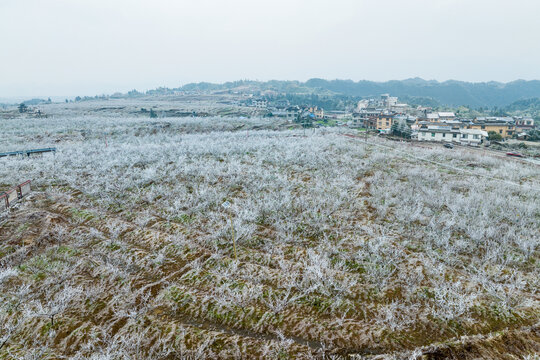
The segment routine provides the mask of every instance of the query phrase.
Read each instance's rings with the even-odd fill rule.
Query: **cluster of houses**
[[[322,108],[315,106],[282,106],[272,110],[272,115],[276,117],[286,118],[290,122],[302,122],[302,120],[316,121],[320,121],[326,119],[327,117],[324,110]],[[253,107],[258,110],[266,110],[268,109],[266,100],[257,100],[253,102],[252,108]]]
[[[362,100],[348,125],[352,127],[362,127],[376,130],[382,133],[389,133],[397,127],[409,129],[411,138],[421,141],[431,141],[450,142],[471,145],[479,145],[493,132],[500,135],[502,139],[517,137],[526,137],[526,131],[534,129],[535,125],[533,118],[523,117],[478,117],[473,119],[459,118],[452,112],[433,112],[430,108],[420,107],[413,109],[406,104],[399,104],[396,98],[383,94],[379,100]]]
[[[396,130],[420,141],[431,141],[450,142],[471,145],[477,145],[483,142],[493,131],[503,139],[515,137],[524,138],[527,131],[535,128],[534,119],[527,117],[479,117],[472,119],[458,118],[453,111],[435,112],[429,107],[420,107],[412,108],[409,104],[400,103],[397,97],[393,97],[388,94],[382,94],[379,98],[369,99],[359,101],[354,111],[330,111],[326,112],[321,108],[314,106],[280,106],[272,110],[273,116],[285,118],[291,122],[301,122],[305,120],[311,120],[316,121],[332,119],[341,125],[346,125],[353,128],[365,128],[375,130],[381,133],[389,133]],[[251,106],[258,110],[268,110],[268,101],[263,99],[252,99]]]
[[[413,109],[407,104],[403,103],[399,103],[397,97],[393,97],[388,94],[383,94],[378,98],[374,98],[362,100],[358,102],[357,107],[357,111],[360,112],[364,110],[371,111],[379,109],[388,111],[393,113],[400,114],[406,114],[411,113]]]
[[[420,116],[416,116],[397,114],[383,111],[376,115],[366,114],[360,117],[362,125],[368,128],[375,129],[381,132],[386,133],[390,132],[392,128],[395,124],[406,125],[410,127],[411,137],[423,141],[432,141],[453,142],[471,145],[477,145],[481,143],[488,137],[490,133],[496,133],[503,139],[511,138],[515,136],[520,137],[526,136],[526,131],[530,130],[534,128],[534,120],[530,118],[498,117],[479,117],[472,119],[457,118],[453,112],[446,112],[426,113]]]

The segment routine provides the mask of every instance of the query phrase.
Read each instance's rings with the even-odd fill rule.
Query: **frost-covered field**
[[[148,358],[319,358],[355,354],[386,357],[454,356],[467,353],[456,344],[489,342],[490,346],[477,345],[489,355],[508,352],[522,358],[540,352],[539,317],[540,167],[460,150],[432,149],[371,138],[369,145],[331,129],[274,131],[272,120],[256,119],[185,118],[163,120],[83,117],[1,121],[0,151],[56,145],[59,152],[32,159],[0,158],[0,185],[3,189],[32,178],[35,193],[0,219],[0,358],[88,358],[101,359]],[[237,261],[233,249],[233,233],[237,244]],[[227,210],[220,205],[227,200],[233,205]]]
[[[32,111],[27,114],[20,114],[16,105],[6,106],[0,106],[0,118],[30,118],[35,117],[34,111],[39,110],[42,116],[50,118],[67,117],[72,118],[82,116],[88,117],[101,116],[120,118],[137,117],[149,118],[150,108],[160,117],[171,117],[186,116],[194,112],[202,116],[218,115],[225,116],[247,116],[253,114],[254,108],[245,106],[246,97],[230,94],[213,94],[209,95],[199,94],[179,94],[177,95],[158,95],[133,98],[120,98],[98,99],[65,103],[59,102],[49,104],[45,103],[30,106]]]

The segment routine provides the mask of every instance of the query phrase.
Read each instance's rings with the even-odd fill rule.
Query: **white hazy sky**
[[[504,81],[540,78],[540,0],[208,0],[0,0],[0,97],[21,96],[91,95],[134,89],[144,90],[161,86],[175,87],[190,82],[206,81],[217,82],[242,79],[266,80],[273,79],[306,80],[313,77],[379,81],[420,76],[425,79],[479,81]]]

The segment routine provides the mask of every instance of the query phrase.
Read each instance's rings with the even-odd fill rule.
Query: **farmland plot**
[[[348,358],[352,355],[377,358],[462,358],[531,357],[540,351],[539,314],[540,173],[537,166],[454,150],[428,149],[370,139],[370,145],[330,130],[274,130],[271,122],[260,119],[172,119],[152,121],[120,118],[54,118],[45,120],[3,121],[0,146],[8,150],[55,144],[57,154],[30,159],[2,158],[0,180],[2,188],[31,178],[35,191],[30,197],[1,216],[0,227],[0,358],[93,358],[98,359],[149,358]]]

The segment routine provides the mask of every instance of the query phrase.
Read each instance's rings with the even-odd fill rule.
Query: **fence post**
[[[10,208],[9,207],[8,199],[6,195],[4,194],[6,193],[2,193],[0,196],[0,208],[2,205],[2,200],[4,204],[3,205],[5,208],[6,209]]]

